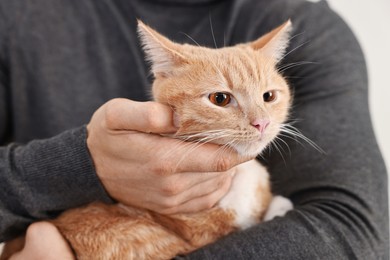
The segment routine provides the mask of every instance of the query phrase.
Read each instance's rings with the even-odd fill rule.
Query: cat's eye
[[[232,98],[230,94],[222,92],[214,92],[216,93],[211,93],[208,98],[211,102],[212,103],[218,106],[219,106],[223,107],[227,105],[231,102]]]
[[[275,101],[277,96],[277,92],[275,91],[269,91],[263,94],[263,100],[266,102],[271,102]]]

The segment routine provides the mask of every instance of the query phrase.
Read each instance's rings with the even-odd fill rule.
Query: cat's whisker
[[[217,156],[223,156],[223,154],[229,150],[230,152],[233,149],[234,150],[233,146],[234,147],[239,141],[234,138],[233,139],[229,141],[229,142],[222,146],[221,147],[217,152],[218,152]],[[244,156],[246,155],[241,155]]]
[[[198,148],[203,145],[207,143],[212,143],[214,140],[214,138],[208,138],[208,140],[204,140],[196,142],[191,142],[189,146],[189,150],[188,148],[187,151],[183,152],[181,157],[178,161],[177,166],[179,166],[182,161],[190,154]],[[220,148],[215,152],[217,152],[222,148]]]
[[[258,158],[265,160],[265,158],[263,154],[263,152],[259,154],[255,157]],[[271,148],[267,147],[265,148],[269,150]]]
[[[304,144],[300,141],[301,140],[297,138],[297,136],[289,134],[281,134],[280,132],[279,136],[282,137],[283,137],[293,140],[303,146]]]
[[[215,141],[220,138],[224,138],[229,137],[231,136],[225,132],[229,132],[225,130],[214,130],[210,131],[206,131],[202,133],[190,134],[187,135],[189,136],[182,136],[176,137],[181,139],[181,144],[186,144],[181,146],[182,150],[178,153],[181,154],[181,158],[178,160],[177,167],[178,167],[183,160],[194,151],[199,147],[207,143],[211,143]],[[177,154],[178,148],[176,146],[175,151]],[[191,140],[191,142],[186,142],[186,140]],[[186,150],[184,152],[183,149],[184,149]],[[219,148],[217,151],[220,150]],[[204,135],[207,134],[206,136]]]
[[[272,150],[272,146],[273,147],[277,150],[281,157],[284,163],[286,164],[286,162],[282,152],[281,151],[279,147],[279,145],[277,141],[277,139],[275,139],[271,141],[269,146],[270,152],[271,154]]]
[[[293,79],[291,80],[296,79],[304,79],[308,77],[291,76],[285,76],[283,77],[287,80]]]
[[[183,143],[187,146],[189,146],[193,144],[195,139],[195,142],[201,138],[201,137],[215,134],[221,132],[221,130],[213,130],[209,131],[201,132],[198,133],[186,136],[186,135],[181,136],[179,135],[170,136],[180,141],[171,149],[172,150],[166,152],[165,156],[168,157],[173,153],[175,153],[177,149],[179,149],[183,144]],[[209,142],[211,141],[205,140],[203,141],[205,142]],[[189,141],[194,141],[192,142],[187,142]]]
[[[206,143],[196,142],[189,142],[181,141],[180,150],[179,148],[173,149],[171,150],[174,152],[181,155],[177,162],[176,167],[177,169],[181,163],[195,150],[201,146],[205,144]]]
[[[205,134],[212,133],[216,133],[220,132],[233,131],[230,129],[216,129],[212,130],[202,130],[195,132],[191,132],[184,134],[187,135],[196,134],[207,133]]]
[[[297,50],[305,45],[309,43],[309,41],[306,41],[302,43],[297,46],[289,51],[283,55],[281,59],[283,59],[293,52]]]
[[[286,160],[284,154],[285,152],[281,145],[279,144],[278,140],[275,140],[274,143],[275,146],[278,150],[285,165],[287,165]]]
[[[295,38],[296,38],[306,33],[304,30],[303,32],[295,34],[296,35],[291,36],[289,40],[290,40],[290,42]]]
[[[169,158],[173,156],[172,155],[177,153],[178,152],[180,153],[183,149],[187,150],[188,147],[192,145],[193,145],[193,143],[187,142],[183,140],[178,139],[176,145],[175,145],[165,152],[164,156],[165,158]]]
[[[178,32],[184,35],[188,38],[198,46],[201,47],[201,45],[192,37],[186,33],[182,32]]]
[[[276,135],[275,140],[280,142],[284,144],[287,148],[290,155],[291,155],[291,150],[288,144],[288,143],[278,136],[277,137]],[[282,136],[284,136],[283,134]],[[284,152],[284,149],[283,150]]]
[[[224,155],[223,154],[229,149],[232,149],[237,141],[235,137],[234,136],[230,134],[226,134],[226,132],[228,132],[230,131],[223,130],[221,130],[221,133],[223,134],[225,131],[225,135],[220,135],[212,139],[208,140],[208,142],[212,142],[219,138],[229,138],[230,140],[230,141],[219,147],[220,148],[216,150],[214,154],[211,158],[217,158]],[[231,131],[229,132],[231,133],[234,131]]]
[[[214,42],[215,49],[219,48],[217,46],[217,45],[215,37],[212,23],[211,14],[209,14],[210,28],[211,30],[212,38]]]
[[[207,131],[195,133],[188,133],[181,135],[176,136],[176,138],[177,138],[188,141],[191,140],[200,140],[203,138],[211,138],[215,137],[217,138],[228,137],[232,135],[232,130],[230,133],[226,130],[210,130],[212,131]],[[226,136],[221,136],[224,135]]]
[[[301,61],[299,62],[289,63],[282,66],[278,68],[278,72],[281,73],[285,71],[294,67],[295,67],[303,65],[312,64],[319,64],[316,62],[305,61]]]
[[[326,154],[326,152],[314,142],[310,139],[304,135],[295,127],[291,125],[287,124],[282,124],[280,130],[281,133],[284,133],[290,135],[294,137],[299,138],[307,143],[314,148],[314,149],[323,154]]]
[[[223,145],[218,149],[217,150],[213,155],[212,158],[218,158],[224,155],[225,152],[229,149],[231,149],[231,144],[233,143],[231,140],[230,142],[224,145]]]

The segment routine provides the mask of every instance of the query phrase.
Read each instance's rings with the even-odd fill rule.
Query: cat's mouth
[[[247,133],[244,138],[240,138],[230,142],[229,146],[236,150],[239,154],[245,156],[254,157],[258,155],[263,152],[264,149],[269,146],[276,135],[272,129],[268,129],[261,133],[258,132],[254,133]]]
[[[191,129],[180,127],[176,134],[170,136],[187,142],[192,142],[197,144],[204,143],[212,143],[233,148],[235,150],[242,156],[248,156],[255,157],[267,146],[269,142],[268,130],[261,133],[256,131],[251,132],[249,131],[241,131],[225,129],[217,130],[219,129],[207,130]]]
[[[247,141],[235,142],[230,145],[229,146],[233,148],[235,150],[241,155],[247,157],[254,157],[261,153],[268,144],[268,142],[265,142],[260,136],[257,141],[253,141],[249,142]]]

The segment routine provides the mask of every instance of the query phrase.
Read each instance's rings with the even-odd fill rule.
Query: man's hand
[[[173,124],[173,113],[171,108],[155,102],[137,102],[125,99],[115,99],[106,103],[96,111],[87,127],[88,131],[87,144],[95,165],[96,171],[103,185],[112,198],[124,204],[149,209],[164,214],[171,214],[197,211],[210,208],[224,196],[229,189],[235,166],[244,161],[236,153],[228,149],[224,149],[222,154],[220,146],[209,144],[197,145],[159,135],[173,133],[177,130]]]
[[[72,251],[64,237],[60,233],[56,227],[52,224],[48,222],[38,222],[31,224],[27,230],[25,238],[25,243],[23,248],[21,251],[14,254],[10,257],[10,260],[22,260],[26,259],[33,260],[52,260],[57,259],[70,260],[74,260],[75,258]],[[19,241],[11,241],[11,243],[15,242],[19,243]]]
[[[153,102],[136,102],[124,99],[115,99],[106,103],[96,111],[87,127],[88,133],[87,144],[95,165],[96,171],[104,187],[113,198],[124,204],[152,210],[164,214],[171,214],[200,211],[211,207],[221,199],[229,189],[236,165],[245,161],[234,152],[225,148],[221,153],[220,146],[209,144],[199,145],[185,142],[160,135],[173,133],[178,129],[174,128],[172,111],[169,107]],[[27,230],[24,249],[13,255],[10,259],[74,259],[74,255],[66,241],[55,226],[48,222],[38,222],[31,225]]]

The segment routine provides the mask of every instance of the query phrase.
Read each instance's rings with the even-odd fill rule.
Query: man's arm
[[[55,215],[62,210],[96,200],[110,201],[95,173],[88,151],[86,143],[86,130],[84,126],[68,131],[49,139],[33,141],[23,145],[12,142],[12,113],[11,109],[12,101],[10,97],[11,85],[9,74],[11,70],[8,58],[7,46],[9,42],[8,33],[12,26],[6,19],[5,10],[0,8],[0,242],[12,238],[24,231],[30,223],[39,219],[46,219]]]
[[[0,224],[0,242],[14,237],[27,228],[31,222],[52,217],[66,209],[82,205],[97,200],[110,201],[94,171],[92,163],[86,145],[86,130],[84,126],[80,128],[68,131],[49,139],[33,141],[25,145],[9,144],[0,148],[0,215],[2,220]]]

